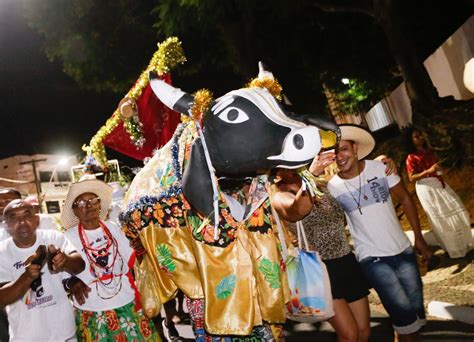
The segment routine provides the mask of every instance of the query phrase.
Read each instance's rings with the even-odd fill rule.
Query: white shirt
[[[51,274],[46,264],[42,269],[39,285],[34,290],[30,289],[20,299],[6,307],[9,324],[10,341],[63,341],[74,338],[76,329],[73,308],[62,285],[62,279],[71,276],[66,272]],[[36,234],[37,238],[35,243],[32,247],[24,248],[17,247],[11,237],[0,243],[0,283],[9,283],[17,280],[24,272],[26,259],[32,255],[41,244],[47,246],[52,244],[67,254],[76,250],[59,231],[47,230],[37,230]]]
[[[130,284],[127,274],[129,270],[128,263],[133,251],[128,240],[122,232],[118,225],[110,221],[106,221],[105,223],[118,245],[118,253],[112,265],[115,249],[112,248],[107,251],[104,256],[95,256],[90,251],[89,254],[95,264],[105,266],[105,268],[96,266],[92,268],[81,241],[79,234],[78,226],[68,229],[65,233],[66,236],[80,253],[86,264],[85,270],[76,276],[91,288],[91,290],[85,303],[81,305],[74,300],[74,306],[82,310],[93,311],[101,311],[115,309],[123,306],[133,301],[135,297],[135,293]],[[97,250],[100,247],[106,245],[108,241],[101,227],[93,230],[84,230],[88,241],[91,247]],[[115,275],[109,280],[97,281],[101,274],[107,276]],[[105,284],[110,281],[109,285]]]
[[[58,228],[57,224],[55,222],[54,218],[46,214],[39,213],[38,215],[40,219],[40,223],[39,224],[38,229],[52,229],[57,230]]]
[[[385,166],[382,162],[366,160],[364,169],[360,175],[351,179],[342,179],[337,175],[332,178],[328,184],[328,188],[331,194],[344,209],[354,242],[355,252],[359,261],[368,257],[390,256],[397,255],[410,246],[410,242],[401,227],[390,196],[390,189],[400,182],[400,177],[396,175],[385,176]],[[360,192],[357,190],[361,184]],[[358,207],[360,204],[360,212]]]
[[[6,229],[6,225],[4,221],[0,221],[0,242],[1,242],[9,238],[10,236]]]

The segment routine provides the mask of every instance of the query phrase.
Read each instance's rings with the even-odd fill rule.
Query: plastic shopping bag
[[[319,256],[316,252],[306,251],[299,248],[297,257],[291,257],[287,262],[287,270],[291,300],[287,305],[288,313],[288,318],[297,321],[311,323],[327,320],[334,315],[330,284],[326,268]]]
[[[334,315],[332,294],[329,278],[326,267],[320,258],[318,253],[309,250],[303,226],[301,222],[297,222],[297,229],[299,245],[301,247],[303,237],[305,249],[299,248],[295,256],[288,256],[286,266],[290,291],[291,301],[287,304],[288,314],[288,318],[300,322],[312,323],[326,320],[330,318]]]

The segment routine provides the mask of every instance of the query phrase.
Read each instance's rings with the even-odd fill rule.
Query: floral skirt
[[[86,342],[105,341],[155,341],[160,342],[161,340],[152,322],[145,317],[142,310],[135,311],[135,302],[132,302],[119,308],[105,311],[88,311],[76,309],[77,340]]]

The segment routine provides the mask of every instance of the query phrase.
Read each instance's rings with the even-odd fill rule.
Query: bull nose
[[[285,162],[306,162],[313,159],[320,149],[321,145],[321,141],[318,128],[312,126],[306,126],[292,130],[285,138],[282,145],[282,150],[280,154],[267,157],[270,160],[279,160],[283,162],[279,165],[285,165]]]
[[[304,146],[304,139],[302,135],[300,134],[295,134],[293,138],[293,143],[296,148],[296,149],[301,150]]]

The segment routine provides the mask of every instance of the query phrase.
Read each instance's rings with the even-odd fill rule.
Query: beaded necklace
[[[107,241],[105,246],[101,246],[97,248],[92,247],[87,236],[84,228],[82,224],[78,226],[79,237],[88,261],[90,265],[90,270],[96,279],[95,283],[98,296],[103,299],[109,299],[114,297],[120,292],[122,285],[122,278],[124,266],[124,262],[123,258],[118,250],[118,244],[108,228],[101,220],[100,222],[100,226]],[[105,264],[97,262],[98,258],[112,256],[112,261]],[[119,271],[116,275],[114,272],[117,261],[119,264]],[[104,296],[101,292],[105,292]]]
[[[357,188],[350,183],[343,179],[343,183],[346,189],[349,193],[352,198],[357,205],[357,209],[359,210],[360,215],[362,215],[363,214],[361,208],[361,196],[362,194],[364,200],[368,200],[368,198],[366,194],[361,191],[362,185],[361,176],[361,172],[359,172],[359,168],[357,164],[358,176],[359,185],[358,188]],[[347,185],[348,184],[358,192],[358,199],[357,201],[355,197]]]

